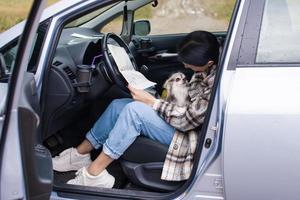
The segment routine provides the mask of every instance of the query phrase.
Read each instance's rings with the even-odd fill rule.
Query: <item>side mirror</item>
[[[134,30],[133,34],[136,35],[140,36],[144,36],[148,35],[151,31],[151,29],[150,22],[147,20],[139,20],[135,22],[134,23]]]

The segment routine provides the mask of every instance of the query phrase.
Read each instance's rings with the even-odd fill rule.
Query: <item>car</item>
[[[173,0],[133,0],[129,1],[117,0],[63,0],[43,11],[46,1],[34,1],[28,19],[0,35],[0,111],[1,199],[212,199],[246,200],[261,199],[298,199],[299,195],[298,183],[300,179],[299,137],[300,101],[300,75],[299,14],[300,2],[291,0],[237,0],[229,9],[227,21],[218,17],[229,8],[221,1]],[[140,137],[133,143],[120,159],[116,160],[107,170],[117,179],[113,189],[78,186],[65,183],[74,176],[74,172],[59,173],[52,170],[52,157],[69,147],[78,145],[88,131],[110,102],[117,98],[130,97],[126,84],[107,48],[107,44],[115,44],[125,49],[136,70],[152,81],[156,82],[155,93],[161,95],[163,82],[174,72],[180,71],[190,77],[191,73],[177,59],[176,46],[188,32],[200,29],[210,31],[216,35],[221,46],[217,74],[205,119],[199,135],[192,174],[188,180],[179,182],[161,181],[160,174],[168,147],[145,138]],[[100,151],[93,151],[90,157],[95,158]],[[221,8],[211,12],[208,8]]]

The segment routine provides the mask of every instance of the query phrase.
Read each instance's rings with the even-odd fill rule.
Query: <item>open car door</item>
[[[39,129],[39,104],[34,75],[31,73],[26,72],[30,54],[42,11],[47,1],[45,0],[35,0],[30,13],[19,43],[18,51],[14,67],[9,82],[2,88],[7,88],[0,93],[7,91],[1,98],[5,96],[6,101],[1,108],[0,125],[0,129],[2,126],[2,131],[0,137],[0,172],[1,178],[0,195],[0,199],[49,199],[52,188],[52,171],[51,156],[47,149],[40,145],[37,137]]]

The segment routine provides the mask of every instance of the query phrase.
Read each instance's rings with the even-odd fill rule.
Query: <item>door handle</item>
[[[159,54],[155,54],[155,55],[148,58],[158,60],[163,60],[172,59],[178,57],[178,53],[157,53]]]

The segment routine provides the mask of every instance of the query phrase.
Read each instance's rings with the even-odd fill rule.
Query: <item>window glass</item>
[[[81,17],[76,19],[65,26],[65,28],[67,28],[76,27],[88,22],[101,14],[105,11],[114,6],[115,4],[111,5],[109,5],[101,8],[85,15]]]
[[[33,4],[33,0],[12,0],[10,1],[0,0],[0,33],[5,31],[10,28],[14,26],[25,19],[29,13],[32,5]],[[5,72],[6,74],[10,74],[12,72],[15,61],[19,43],[18,44],[19,37],[12,41],[6,41],[10,43],[10,44],[2,49],[1,50],[1,56],[3,59],[5,64],[4,66],[6,67]],[[37,56],[33,56],[33,48],[31,51],[30,64],[35,64],[36,59],[37,61]],[[47,6],[49,6],[53,4],[58,2],[60,0],[48,0],[47,2]],[[37,33],[34,41],[33,41],[36,46],[36,40],[38,36],[39,33]],[[35,51],[35,55],[39,54]]]
[[[39,56],[41,47],[44,40],[44,39],[48,24],[46,20],[44,23],[40,24],[40,25],[36,34],[33,41],[34,46],[33,44],[31,51],[30,52],[30,57],[27,71],[35,72],[36,64],[37,61]],[[6,67],[6,73],[9,74],[12,72],[15,61],[18,48],[19,46],[18,39],[0,52],[3,56]]]
[[[101,30],[102,33],[105,33],[112,32],[116,34],[120,34],[122,31],[123,15],[120,16],[114,19],[105,25]]]
[[[13,46],[12,45],[10,49],[9,47],[6,51],[2,52],[1,52],[3,56],[6,66],[6,73],[11,73],[12,69],[12,67],[13,67],[17,52],[18,47],[18,43],[16,41]]]
[[[134,18],[135,21],[143,19],[149,20],[151,24],[151,35],[162,34],[182,33],[186,33],[191,32],[195,30],[220,31],[227,31],[228,26],[232,13],[235,2],[235,0],[164,0],[162,1],[158,1],[157,7],[154,7],[150,4],[147,5],[137,10],[136,10]]]
[[[298,0],[266,0],[260,34],[256,59],[256,62],[260,63],[287,62],[300,62],[300,42],[299,38],[300,32],[300,15],[299,8],[300,10],[300,5]]]

